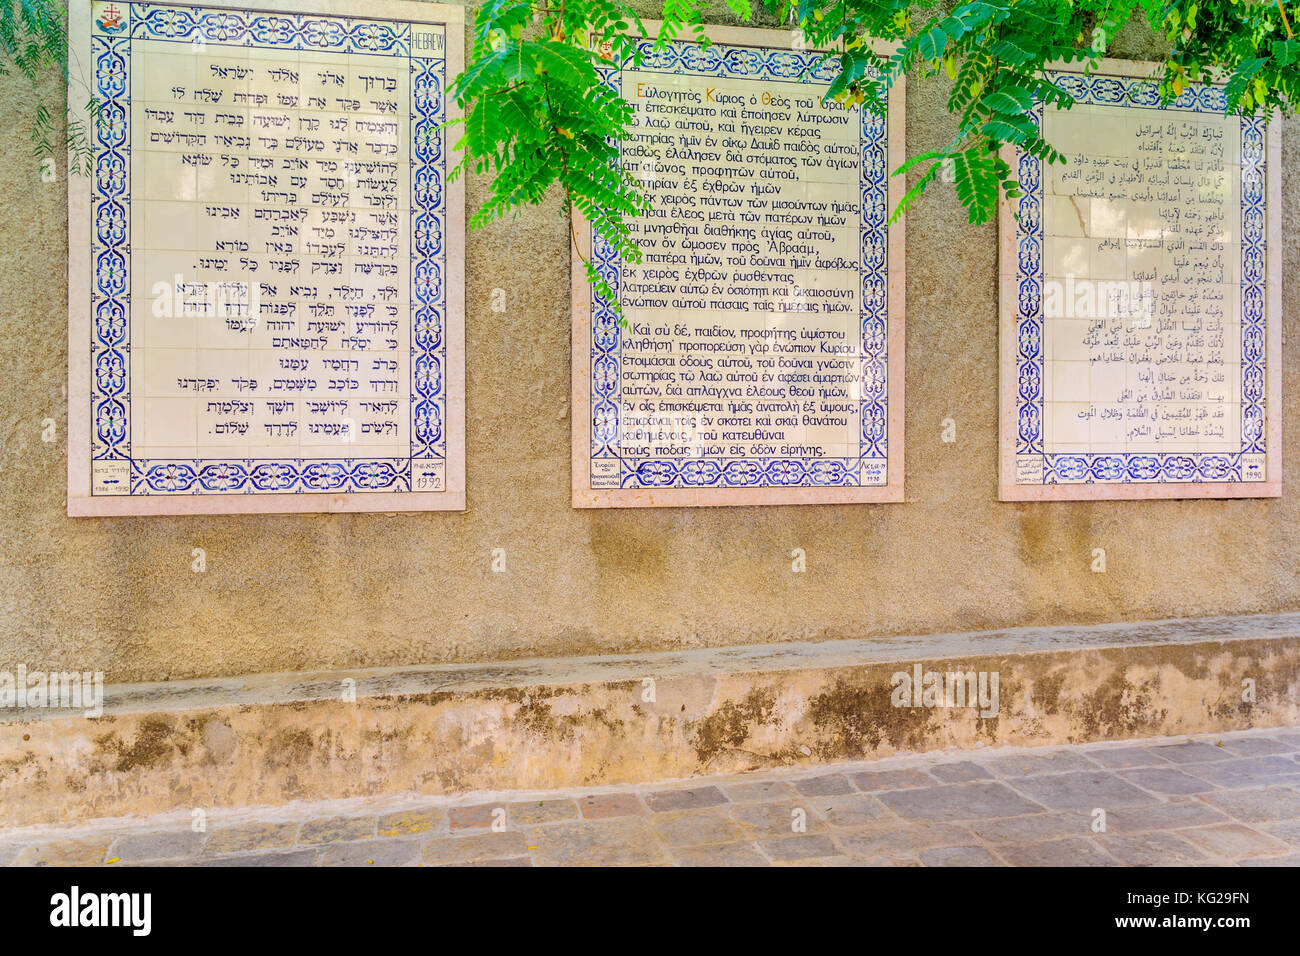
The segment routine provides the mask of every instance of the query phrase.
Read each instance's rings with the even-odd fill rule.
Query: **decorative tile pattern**
[[[859,408],[856,440],[851,455],[800,456],[777,453],[751,457],[687,448],[685,454],[644,454],[628,452],[628,427],[623,420],[623,347],[630,333],[609,303],[593,290],[580,299],[575,291],[575,313],[587,310],[589,365],[587,409],[590,417],[585,481],[592,490],[703,490],[851,488],[883,487],[890,481],[891,443],[900,439],[901,428],[891,421],[891,363],[902,358],[891,354],[894,329],[901,325],[901,288],[891,285],[891,265],[901,274],[901,262],[890,262],[891,149],[901,149],[901,129],[891,130],[891,119],[866,110],[853,110],[858,129],[858,248],[857,277],[859,317],[856,344],[861,362],[852,393]],[[773,34],[765,31],[735,31],[707,47],[688,40],[672,41],[657,51],[650,40],[642,44],[643,61],[634,69],[637,77],[710,77],[758,81],[752,92],[793,90],[820,99],[822,89],[838,72],[838,59],[817,53],[728,41],[732,38],[772,41]],[[616,250],[597,234],[592,236],[591,262],[626,308],[624,266]],[[624,73],[634,68],[629,64],[603,70],[605,84],[615,93],[623,93]],[[742,503],[743,494],[726,503]]]
[[[90,204],[90,494],[97,497],[299,495],[443,492],[460,482],[448,473],[449,457],[463,461],[463,450],[448,447],[463,440],[448,428],[449,403],[460,405],[450,386],[460,382],[460,262],[449,262],[449,230],[461,228],[462,212],[453,208],[445,173],[449,31],[445,24],[428,24],[446,8],[411,4],[421,22],[237,9],[215,4],[95,3],[88,38],[99,117],[92,125],[93,165]],[[409,194],[409,209],[396,208],[390,235],[368,247],[349,228],[346,255],[360,262],[342,282],[362,285],[354,276],[396,276],[380,296],[356,301],[396,304],[396,309],[362,305],[346,312],[353,327],[343,328],[345,338],[328,346],[368,367],[362,319],[391,316],[391,323],[374,321],[370,335],[399,343],[389,355],[397,386],[385,424],[403,443],[373,442],[401,456],[367,454],[365,440],[332,451],[302,428],[299,454],[286,454],[269,441],[271,456],[258,456],[256,442],[245,442],[242,455],[207,454],[215,442],[193,437],[198,457],[158,457],[159,442],[141,442],[162,401],[148,410],[148,384],[140,371],[151,358],[149,342],[136,344],[138,360],[132,358],[133,339],[151,304],[142,295],[135,262],[147,247],[169,251],[168,237],[157,239],[146,196],[149,145],[131,142],[150,107],[168,98],[156,59],[172,60],[171,48],[204,64],[244,56],[283,52],[286,63],[337,64],[388,64],[406,113],[381,116],[399,130],[392,168],[399,194]],[[325,153],[299,135],[302,145],[277,152],[305,173],[312,156],[346,160],[348,151]],[[210,361],[224,374],[225,353],[247,363],[256,361],[234,350],[205,357],[203,344],[175,351],[179,364]],[[196,146],[195,166],[241,159],[240,147]],[[304,269],[277,279],[310,282],[305,237],[292,253]],[[364,272],[367,248],[378,250],[371,262],[395,261],[389,272]],[[246,269],[228,274],[250,289],[268,281]],[[379,391],[342,392],[353,400],[345,414],[355,416],[359,398],[381,398]],[[310,325],[302,305],[297,324],[283,340],[292,342]],[[290,394],[299,400],[338,397],[318,388]],[[261,116],[250,97],[241,113],[251,127]],[[292,121],[299,97],[281,111]],[[371,114],[356,112],[358,130]],[[315,217],[321,211],[313,200],[306,212]],[[344,434],[359,434],[351,417]],[[262,317],[249,308],[253,327]]]
[[[1014,415],[1004,422],[1004,443],[1014,443],[1014,477],[1007,474],[1009,463],[1004,456],[1004,496],[1007,486],[1109,485],[1174,485],[1220,483],[1261,483],[1268,480],[1270,363],[1278,360],[1269,350],[1268,270],[1269,212],[1267,207],[1268,135],[1262,118],[1250,117],[1228,124],[1239,129],[1240,163],[1227,162],[1230,178],[1240,169],[1240,378],[1240,403],[1229,402],[1230,414],[1240,416],[1239,440],[1230,450],[1176,449],[1169,452],[1062,449],[1054,447],[1053,416],[1049,401],[1052,330],[1045,303],[1051,270],[1048,258],[1046,175],[1042,159],[1017,150],[1012,165],[1024,193],[1016,207],[1017,217],[1010,235],[1015,261],[1011,291],[1004,286],[1004,320],[1014,322],[1003,334],[1013,334],[1014,379],[1004,379],[1004,389],[1014,389]],[[1108,107],[1116,124],[1129,112],[1157,120],[1198,114],[1223,118],[1225,103],[1222,87],[1192,85],[1170,106],[1161,106],[1155,83],[1137,76],[1055,72],[1048,77],[1075,99],[1076,107]],[[1033,114],[1033,122],[1041,128],[1045,117],[1041,103]],[[1228,321],[1235,323],[1237,312],[1231,308]]]

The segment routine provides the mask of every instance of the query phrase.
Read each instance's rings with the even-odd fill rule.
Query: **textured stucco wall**
[[[1276,500],[1007,504],[997,502],[997,323],[995,227],[970,228],[949,187],[938,183],[909,217],[907,250],[907,502],[896,505],[589,511],[569,507],[569,230],[558,198],[467,239],[467,514],[72,519],[66,518],[66,181],[42,184],[29,141],[32,94],[21,81],[4,80],[5,121],[0,124],[0,323],[3,328],[0,395],[0,668],[103,669],[109,682],[288,670],[632,651],[650,649],[1300,609],[1300,504],[1292,493]],[[908,152],[938,147],[950,132],[943,78],[908,84]],[[1284,149],[1284,274],[1296,270],[1298,249],[1287,237],[1296,215],[1298,122],[1287,122]],[[1284,439],[1288,475],[1296,468],[1296,414],[1288,415]],[[1287,345],[1285,395],[1300,395],[1296,357]],[[1295,327],[1298,285],[1288,284],[1284,297],[1286,331]],[[508,573],[490,573],[491,549],[506,548]],[[1107,550],[1108,574],[1090,572],[1090,551]],[[940,422],[950,416],[957,424],[957,443],[940,442]],[[806,549],[808,573],[790,573],[790,551]],[[1143,37],[1123,37],[1118,55],[1142,54]],[[507,291],[507,313],[489,310],[492,288]],[[189,569],[194,547],[207,550],[207,573]],[[58,422],[58,442],[41,442],[41,420]],[[483,181],[470,180],[470,206],[483,199]],[[50,82],[46,101],[57,104],[60,91]]]

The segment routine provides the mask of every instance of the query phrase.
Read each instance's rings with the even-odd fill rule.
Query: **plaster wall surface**
[[[971,227],[950,186],[937,182],[910,215],[907,229],[906,500],[905,504],[578,511],[570,507],[569,223],[560,197],[466,237],[467,512],[460,514],[385,514],[68,519],[66,515],[66,170],[43,183],[29,136],[38,93],[58,111],[63,91],[53,78],[34,93],[22,79],[0,79],[7,121],[0,125],[0,337],[0,668],[103,670],[109,683],[290,671],[569,656],[1071,624],[1300,610],[1300,501],[1285,488],[1280,500],[1012,503],[997,502],[997,225]],[[939,147],[950,137],[947,78],[912,79],[907,92],[908,154]],[[1283,127],[1283,274],[1300,266],[1291,228],[1297,217],[1299,122]],[[1130,30],[1111,51],[1118,56],[1149,57],[1151,38]],[[1286,284],[1282,319],[1286,339],[1297,324],[1300,287]],[[1297,467],[1297,415],[1284,421],[1285,474]],[[1300,367],[1286,342],[1284,395],[1300,394]],[[470,209],[486,196],[485,179],[469,177]],[[807,552],[807,573],[791,573],[791,550]],[[1106,549],[1107,573],[1090,571],[1094,548]],[[191,571],[192,549],[206,550],[206,573]],[[506,550],[506,572],[491,572],[491,551]],[[491,311],[493,289],[505,290],[507,311]],[[942,422],[956,423],[956,443],[941,442]],[[46,418],[56,421],[56,441],[41,441]]]

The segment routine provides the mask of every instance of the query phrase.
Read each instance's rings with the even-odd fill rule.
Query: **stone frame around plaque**
[[[577,247],[572,257],[572,504],[576,508],[670,507],[899,502],[904,500],[905,221],[886,227],[886,221],[906,190],[903,178],[890,175],[905,159],[905,89],[901,80],[888,92],[887,119],[862,111],[860,281],[865,285],[861,311],[862,351],[876,366],[879,393],[863,402],[874,405],[871,434],[861,421],[863,455],[857,459],[729,459],[687,457],[630,462],[618,455],[601,435],[594,437],[597,406],[610,401],[609,376],[596,374],[597,361],[616,359],[620,331],[612,313],[588,285],[582,257],[589,257],[617,290],[620,258],[597,237],[577,209],[572,215]],[[793,49],[790,31],[706,26],[711,45],[706,53],[698,42],[678,38],[647,58],[639,70],[702,76],[750,77],[789,82],[809,66],[818,82],[828,82],[839,70],[834,58],[816,66],[820,51]],[[866,462],[884,479],[877,484],[853,484]],[[604,72],[610,89],[619,90],[619,70],[613,66]],[[643,41],[648,51],[661,24],[644,22],[653,39]],[[601,473],[599,481],[617,486],[594,487],[594,462]],[[867,180],[868,158],[878,178]]]
[[[1242,158],[1241,207],[1242,243],[1242,450],[1235,452],[1052,452],[1045,449],[1044,368],[1047,342],[1044,313],[1045,243],[1042,162],[1009,147],[1002,152],[1026,194],[1019,201],[1002,200],[999,217],[999,385],[1000,417],[999,498],[1004,501],[1272,497],[1281,495],[1281,369],[1282,313],[1281,290],[1281,120],[1240,119]],[[1063,82],[1079,104],[1122,105],[1161,114],[1184,112],[1224,114],[1224,94],[1221,85],[1194,84],[1169,106],[1161,106],[1152,78],[1161,64],[1105,58],[1091,74],[1065,64],[1056,64],[1048,71]],[[1032,117],[1041,126],[1044,107],[1039,103]]]
[[[373,0],[355,12],[332,0],[184,0],[168,3],[104,3],[99,0],[72,0],[70,14],[69,116],[84,123],[92,146],[91,175],[69,178],[69,398],[68,512],[70,516],[465,510],[464,344],[464,179],[447,183],[451,141],[441,125],[460,113],[445,91],[464,63],[464,16],[461,7],[404,0]],[[410,457],[372,461],[364,454],[328,458],[139,460],[131,457],[130,306],[131,231],[130,44],[135,37],[210,45],[394,56],[412,63],[410,127],[410,398]],[[414,50],[420,23],[444,28],[442,55]],[[92,126],[85,106],[92,93],[100,100],[101,122]],[[92,18],[112,6],[111,25],[92,32]],[[420,130],[440,132],[416,142]]]

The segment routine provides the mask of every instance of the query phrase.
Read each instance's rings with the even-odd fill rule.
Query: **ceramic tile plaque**
[[[1036,121],[1069,162],[1049,165],[1022,153],[1010,157],[1026,196],[1001,211],[1001,497],[1005,500],[1181,497],[1259,497],[1280,495],[1280,123],[1224,115],[1224,91],[1218,86],[1194,85],[1164,108],[1151,77],[1156,65],[1107,60],[1097,74],[1055,73],[1052,78],[1077,99],[1070,111],[1038,107]]]
[[[74,515],[464,509],[463,191],[448,182],[447,81],[461,69],[463,32],[459,8],[393,0],[354,5],[350,13],[324,0],[267,1],[250,10],[222,0],[195,5],[80,1],[72,4],[70,108],[82,118],[92,94],[99,114],[91,123],[92,175],[70,180],[69,513]]]
[[[792,49],[790,32],[710,27],[711,45],[681,39],[647,52],[640,66],[608,67],[604,81],[637,109],[632,135],[621,145],[622,160],[650,200],[650,209],[631,223],[644,257],[640,263],[624,262],[580,217],[574,222],[579,250],[573,269],[573,500],[576,507],[703,506],[901,501],[903,462],[903,226],[885,227],[904,184],[888,175],[903,159],[903,86],[893,88],[886,117],[821,101],[839,63],[810,50]],[[625,321],[587,285],[582,259],[590,259],[615,291]]]

